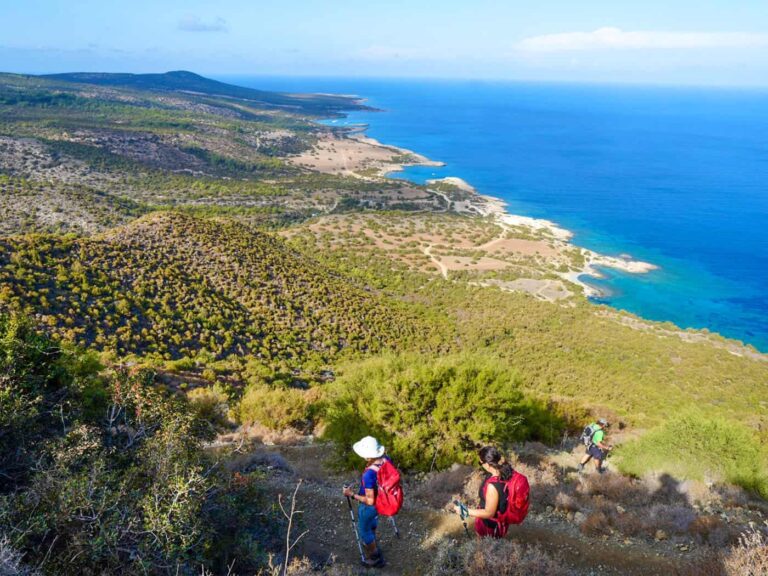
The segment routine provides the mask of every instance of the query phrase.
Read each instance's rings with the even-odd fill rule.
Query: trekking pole
[[[395,520],[394,516],[389,516],[389,519],[391,523],[394,530],[395,535],[397,539],[400,539],[400,533]]]
[[[354,513],[353,507],[351,503],[351,499],[348,495],[346,498],[348,503],[352,524],[355,537],[359,551],[361,560],[364,563],[366,559],[361,544]]]
[[[469,516],[468,510],[466,506],[459,501],[454,499],[454,504],[460,508],[460,512],[459,514],[467,537],[470,537],[466,520]]]

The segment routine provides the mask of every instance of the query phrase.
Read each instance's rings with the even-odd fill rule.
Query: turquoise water
[[[385,143],[405,147],[447,164],[444,168],[411,167],[396,176],[420,182],[433,177],[458,176],[473,184],[480,192],[505,199],[511,212],[550,219],[575,232],[574,243],[611,255],[625,254],[660,265],[662,269],[645,275],[633,275],[605,269],[605,279],[592,281],[608,293],[600,301],[653,320],[670,321],[681,327],[706,328],[768,350],[768,92],[712,89],[442,81],[303,78],[228,78],[239,84],[273,90],[359,94],[384,112],[350,114],[342,123],[366,123],[369,135]]]

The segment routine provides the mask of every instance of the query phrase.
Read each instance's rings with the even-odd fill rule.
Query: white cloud
[[[535,36],[524,39],[517,44],[517,49],[526,52],[556,52],[600,50],[677,49],[725,48],[768,47],[768,35],[742,32],[668,32],[646,31],[626,31],[613,27],[604,27],[590,32],[573,32]]]
[[[218,17],[211,21],[204,21],[197,16],[191,15],[187,15],[178,21],[178,29],[182,31],[195,32],[224,32],[228,31],[228,26],[226,21],[222,18]]]

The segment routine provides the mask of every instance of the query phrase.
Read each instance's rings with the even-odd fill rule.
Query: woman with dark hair
[[[479,491],[480,508],[472,509],[464,509],[464,513],[475,518],[475,530],[480,537],[490,536],[500,538],[506,535],[509,524],[522,522],[528,510],[529,489],[527,479],[522,475],[514,471],[501,452],[493,446],[485,446],[478,451],[481,467],[488,474]],[[462,514],[461,506],[457,505],[456,512]]]

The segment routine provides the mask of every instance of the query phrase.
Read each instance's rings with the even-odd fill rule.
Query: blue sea
[[[661,269],[642,276],[606,270],[603,280],[589,280],[605,292],[599,301],[649,319],[671,322],[681,327],[704,328],[744,341],[768,353],[768,90],[732,89],[425,80],[229,77],[222,80],[257,88],[294,92],[322,92],[359,95],[383,112],[353,113],[339,123],[366,123],[368,135],[388,144],[404,147],[446,163],[444,168],[411,167],[393,176],[420,182],[433,177],[458,176],[475,186],[479,192],[504,199],[512,213],[550,219],[575,233],[574,243],[610,255],[627,255],[657,264]]]

